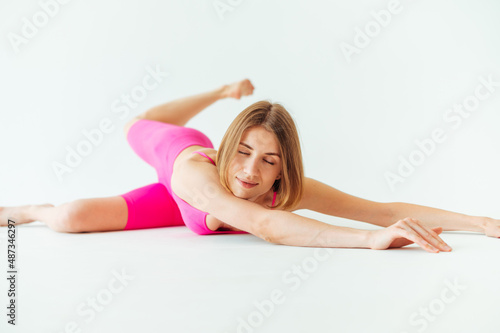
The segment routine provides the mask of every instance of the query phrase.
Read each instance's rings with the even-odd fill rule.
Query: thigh
[[[199,145],[204,147],[213,148],[213,144],[207,136],[201,132],[195,129],[146,119],[141,119],[132,124],[128,132],[127,139],[132,148],[142,159],[153,167],[157,172],[159,182],[165,185],[168,192],[172,195],[171,186],[171,177],[175,160],[181,151],[190,146]]]
[[[178,207],[174,200],[163,184],[159,183],[155,183],[133,190],[120,196],[126,202],[127,217],[125,223],[121,228],[124,230],[140,229],[173,226],[183,226],[185,225]]]
[[[120,196],[112,196],[114,197],[91,198],[80,199],[57,206],[59,210],[58,218],[54,219],[54,224],[46,222],[52,228],[58,230],[58,229],[69,232],[91,232],[112,231],[123,230],[127,223],[128,211],[126,201]]]

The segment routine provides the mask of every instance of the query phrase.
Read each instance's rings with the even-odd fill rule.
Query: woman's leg
[[[126,202],[128,209],[128,213],[127,222],[124,228],[126,230],[176,226],[183,226],[185,225],[178,207],[176,203],[164,185],[160,183],[154,183],[149,185],[139,188],[122,195]]]
[[[133,197],[137,198],[134,202],[127,200],[127,195],[102,198],[81,199],[55,206],[50,204],[17,206],[18,207],[0,207],[0,226],[5,226],[9,218],[13,219],[19,224],[41,221],[47,224],[51,229],[61,232],[86,232],[146,228],[171,225],[185,225],[179,219],[180,213],[174,209],[165,210],[170,204],[165,205],[163,200],[156,200],[156,205],[150,206],[151,199],[144,195],[150,192],[139,189],[129,192],[128,198]],[[229,97],[239,99],[243,96],[253,94],[254,87],[249,80],[245,79],[219,88],[209,92],[178,99],[153,108],[136,117],[125,126],[126,135],[131,126],[139,119],[146,119],[183,126],[193,117],[204,109],[218,100]],[[130,218],[129,214],[133,209],[136,217],[141,216],[140,211],[144,212],[143,217],[148,212],[153,215],[143,219]],[[156,196],[170,193],[161,189],[157,186],[153,186],[153,192]],[[157,157],[146,160],[157,168],[164,163],[151,163]],[[167,176],[166,179],[160,179],[163,185],[169,185],[169,180]],[[158,210],[161,206],[160,214],[156,214],[154,209]],[[166,200],[172,200],[171,194]]]
[[[41,221],[47,224],[53,230],[63,232],[82,232],[105,231],[153,227],[171,225],[183,225],[183,222],[178,220],[179,213],[163,209],[161,214],[152,214],[156,216],[172,218],[164,225],[165,219],[160,221],[153,218],[143,219],[151,222],[144,223],[135,221],[134,226],[130,225],[129,211],[131,207],[131,202],[126,200],[126,195],[102,198],[81,199],[55,206],[51,204],[18,206],[14,207],[0,207],[0,226],[6,226],[9,218],[14,219],[19,224]],[[212,91],[175,100],[153,108],[136,117],[124,127],[126,135],[131,126],[139,119],[146,119],[183,126],[193,117],[204,109],[218,100],[229,97],[239,99],[243,96],[253,94],[254,87],[247,78],[238,82],[223,86]],[[146,203],[150,201],[144,196],[141,205],[133,205],[133,207],[149,207],[143,212],[155,212]],[[169,179],[159,179],[165,185],[169,185]],[[155,187],[155,194],[166,192]],[[152,163],[147,159],[148,163],[155,164],[156,170],[161,163]],[[145,192],[139,190],[136,194]],[[169,205],[160,205],[164,208]],[[168,201],[172,199],[170,194]]]
[[[204,109],[218,100],[231,97],[232,98],[240,99],[243,96],[249,95],[253,93],[254,87],[248,79],[245,79],[234,83],[220,87],[212,91],[182,98],[154,107],[137,116],[136,118],[153,120],[176,125],[183,126],[193,117]]]
[[[99,198],[81,199],[62,204],[57,207],[51,204],[37,205],[30,205],[14,207],[0,207],[0,225],[5,227],[9,218],[15,221],[16,225],[26,223],[37,221],[44,222],[52,229],[59,232],[83,232],[102,231],[123,230],[127,222],[127,204],[124,198],[120,196],[112,196],[114,197]]]
[[[49,204],[12,207],[0,207],[0,226],[6,226],[9,218],[15,221],[16,225],[38,221],[44,222],[53,230],[61,232],[95,232],[138,229],[173,226],[185,226],[177,205],[169,194],[164,185],[159,183],[155,183],[131,191],[119,196],[97,198],[81,199],[62,204],[56,207]]]
[[[163,184],[167,189],[170,195],[172,195],[171,187],[170,183],[172,175],[174,162],[179,153],[184,149],[190,146],[199,145],[204,147],[213,148],[213,144],[208,137],[196,129],[148,119],[138,119],[129,129],[127,136],[127,141],[134,152],[142,159],[156,170],[158,177],[158,182]]]

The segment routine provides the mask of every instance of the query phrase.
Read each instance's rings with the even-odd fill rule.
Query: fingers
[[[405,231],[404,236],[413,241],[420,246],[426,250],[430,252],[436,253],[440,251],[444,251],[448,252],[452,249],[437,235],[443,230],[440,227],[436,228],[436,231],[424,225],[416,219],[407,218],[397,222],[398,226]]]
[[[412,219],[411,219],[414,223],[409,225],[422,236],[422,237],[438,250],[449,252],[451,249],[438,235],[435,231],[419,222],[418,220]]]
[[[431,245],[426,241],[412,229],[408,227],[405,228],[403,227],[400,232],[402,236],[408,239],[413,241],[416,244],[420,246],[425,250],[429,252],[436,253],[440,251]]]

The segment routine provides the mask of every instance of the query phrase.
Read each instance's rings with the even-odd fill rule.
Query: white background
[[[399,13],[391,15],[390,22],[348,61],[341,49],[342,42],[354,45],[356,31],[375,21],[372,13],[387,9],[389,1],[233,1],[232,10],[219,14],[210,0],[182,1],[72,1],[59,7],[57,13],[16,51],[8,37],[13,34],[22,35],[23,17],[31,21],[42,9],[37,1],[0,0],[0,206],[47,202],[57,204],[81,198],[118,195],[156,181],[155,171],[135,155],[127,144],[122,130],[127,120],[155,105],[177,98],[205,91],[248,77],[255,86],[254,96],[217,102],[186,124],[206,133],[217,148],[227,127],[238,113],[253,102],[264,99],[282,103],[295,118],[301,139],[306,174],[350,194],[381,202],[401,201],[436,207],[472,215],[499,217],[498,195],[500,159],[500,86],[455,130],[442,119],[445,111],[474,93],[481,77],[500,81],[499,3],[495,1],[399,1]],[[435,128],[444,128],[448,138],[403,182],[390,188],[383,174],[397,171],[400,155],[407,157],[418,148],[413,141],[427,139]],[[72,173],[65,173],[60,181],[53,169],[53,162],[65,163],[66,146],[74,148],[85,139],[82,131],[97,128],[103,118],[110,118],[114,127]],[[122,119],[112,112],[112,103],[141,84],[149,66],[169,73],[162,83]],[[363,226],[351,222],[305,213],[340,225]]]
[[[282,103],[295,118],[301,137],[306,175],[352,194],[376,201],[406,201],[478,215],[500,216],[497,197],[499,158],[499,87],[456,130],[443,121],[444,111],[474,93],[480,75],[500,82],[500,43],[497,38],[499,5],[494,1],[400,1],[400,12],[348,63],[340,48],[342,41],[354,45],[355,29],[375,20],[369,13],[387,8],[389,1],[286,2],[243,1],[231,11],[224,12],[221,19],[211,1],[143,1],[71,2],[60,6],[59,12],[15,53],[8,37],[9,32],[21,35],[22,17],[30,18],[42,8],[34,1],[19,2],[2,0],[1,17],[1,62],[0,137],[2,156],[0,179],[0,201],[3,205],[50,202],[56,204],[79,198],[117,195],[157,180],[153,169],[134,155],[125,140],[122,129],[127,120],[153,106],[177,98],[204,91],[247,77],[255,84],[253,97],[217,102],[186,125],[205,131],[217,148],[226,129],[236,114],[255,101],[265,99]],[[405,157],[418,148],[413,141],[425,139],[438,126],[446,130],[447,138],[404,182],[398,182],[392,191],[384,176],[386,172],[397,172],[400,154]],[[64,163],[67,145],[74,148],[85,139],[81,131],[96,128],[102,118],[111,119],[115,129],[70,173],[64,173],[60,182],[53,169],[53,161]],[[112,103],[141,83],[147,66],[160,68],[170,75],[122,120],[111,109]]]

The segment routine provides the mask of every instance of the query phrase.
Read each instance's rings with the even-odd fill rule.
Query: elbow
[[[262,239],[269,243],[274,244],[280,244],[274,240],[274,239],[270,234],[266,233],[262,233],[258,236]]]
[[[279,244],[272,227],[273,225],[272,214],[266,214],[258,220],[255,224],[254,230],[253,234],[266,241],[267,242],[274,244]]]

